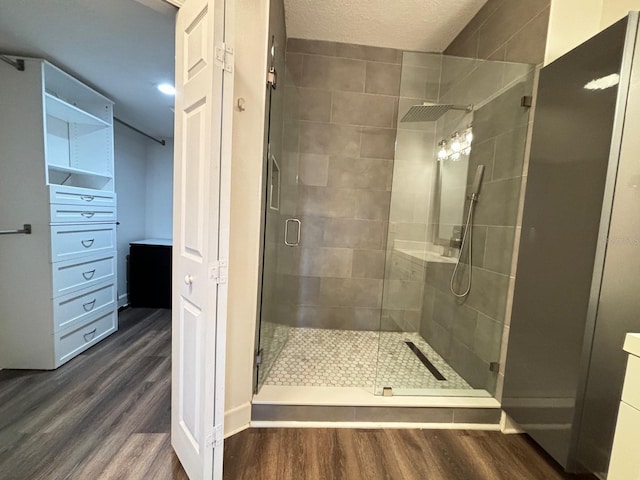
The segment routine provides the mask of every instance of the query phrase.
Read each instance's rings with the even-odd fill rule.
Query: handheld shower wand
[[[475,177],[470,196],[470,198],[474,203],[477,202],[480,190],[484,172],[485,166],[480,164],[477,168]]]
[[[473,185],[469,196],[470,202],[468,214],[458,257],[450,282],[450,290],[453,295],[458,298],[464,298],[469,294],[472,282],[472,257],[473,220],[476,204],[477,204],[485,168],[484,165],[478,165]],[[468,266],[469,272],[466,290],[462,293],[457,292],[454,285],[457,274],[462,258],[465,247],[468,242]]]

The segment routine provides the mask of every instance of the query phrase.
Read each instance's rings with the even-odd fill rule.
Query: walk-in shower
[[[526,132],[530,114],[519,101],[532,90],[532,66],[289,38],[286,55],[277,66],[284,87],[271,92],[269,144],[265,158],[267,172],[262,298],[256,386],[361,388],[378,395],[494,396],[509,283]],[[453,287],[459,292],[473,272],[473,284],[462,300],[449,292],[451,278],[464,241],[474,258],[461,256]],[[475,218],[473,231],[464,221],[470,216]]]

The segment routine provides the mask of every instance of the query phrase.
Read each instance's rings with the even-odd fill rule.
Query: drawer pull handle
[[[82,240],[81,243],[85,248],[90,248],[93,244],[95,239],[90,239],[88,240]]]
[[[83,304],[83,307],[86,312],[92,311],[91,310],[94,308],[96,301],[95,297],[92,301]]]
[[[97,330],[97,328],[94,328],[92,331],[88,332],[83,335],[86,343],[93,339]]]
[[[95,212],[91,211],[84,211],[86,212],[81,212],[81,215],[86,218],[92,218],[95,214]]]
[[[95,196],[93,195],[81,195],[81,197],[80,198],[85,201],[90,202],[94,200],[95,198]]]
[[[85,280],[89,280],[92,279],[96,271],[94,268],[93,270],[85,272],[82,273],[82,275]]]

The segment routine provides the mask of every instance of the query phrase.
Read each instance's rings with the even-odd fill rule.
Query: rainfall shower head
[[[443,115],[450,110],[461,110],[469,112],[473,112],[473,105],[436,104],[426,102],[420,105],[413,105],[401,120],[402,123],[407,122],[419,122],[436,121]]]

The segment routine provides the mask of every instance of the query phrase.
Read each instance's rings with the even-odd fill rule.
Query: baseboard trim
[[[469,430],[500,431],[500,426],[496,424],[456,423],[422,423],[400,422],[309,422],[287,421],[251,421],[250,428],[342,428],[365,429],[412,429]]]
[[[500,431],[505,434],[516,434],[525,433],[524,430],[503,411],[502,412],[500,422]]]
[[[224,437],[226,438],[242,431],[250,427],[251,421],[251,402],[246,403],[225,412],[224,421],[224,428],[225,432]]]

